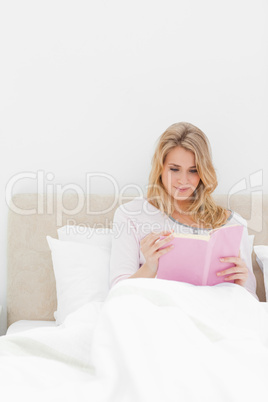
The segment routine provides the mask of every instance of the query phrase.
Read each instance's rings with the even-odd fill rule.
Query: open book
[[[239,225],[222,226],[211,231],[207,235],[181,234],[174,234],[174,238],[164,247],[174,244],[175,247],[165,254],[160,256],[158,265],[157,278],[166,279],[190,283],[196,285],[215,285],[224,282],[225,275],[217,277],[216,273],[223,270],[234,266],[234,263],[220,262],[220,258],[227,257],[238,257],[243,230],[243,226]]]

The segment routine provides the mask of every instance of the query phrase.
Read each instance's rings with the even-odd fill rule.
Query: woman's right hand
[[[174,230],[170,231],[164,231],[157,233],[152,232],[143,238],[140,243],[141,250],[145,258],[145,263],[147,267],[151,272],[154,277],[157,273],[158,265],[158,260],[161,255],[165,254],[171,250],[174,246],[168,246],[160,250],[158,249],[164,246],[171,241],[174,237]],[[165,236],[165,239],[159,240],[161,236]]]

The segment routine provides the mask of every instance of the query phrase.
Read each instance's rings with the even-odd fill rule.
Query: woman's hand
[[[158,250],[163,246],[164,246],[173,239],[174,235],[173,231],[164,231],[157,233],[151,233],[144,237],[141,241],[141,250],[144,256],[146,261],[144,265],[150,270],[152,275],[155,276],[157,272],[158,266],[158,260],[160,256],[170,251],[174,247],[173,245],[165,247],[164,249]],[[165,236],[165,239],[159,240],[161,236]]]
[[[217,276],[227,275],[228,276],[223,279],[227,282],[230,280],[234,280],[234,284],[235,283],[242,286],[246,283],[249,274],[248,269],[244,260],[240,258],[240,254],[239,252],[239,257],[229,257],[221,258],[220,261],[223,262],[228,262],[233,263],[236,265],[233,267],[229,268],[217,273]]]

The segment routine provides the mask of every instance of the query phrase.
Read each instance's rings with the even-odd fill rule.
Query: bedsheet
[[[6,334],[9,335],[21,332],[40,327],[40,328],[47,327],[56,327],[56,322],[54,321],[50,321],[30,320],[19,320],[10,325],[8,329]]]
[[[71,400],[102,402],[185,401],[215,401],[220,402],[257,400],[267,402],[268,349],[268,314],[265,308],[241,286],[226,283],[212,287],[199,287],[184,283],[161,280],[139,278],[122,281],[113,287],[104,303],[89,303],[67,317],[60,327],[36,329],[0,338],[0,362],[1,396],[12,401],[25,395],[29,401],[40,400]]]

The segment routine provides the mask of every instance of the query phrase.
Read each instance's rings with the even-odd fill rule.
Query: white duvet
[[[56,328],[42,328],[0,338],[0,364],[1,400],[16,401],[24,397],[29,401],[46,401],[135,402],[211,401],[216,402],[267,401],[268,357],[268,315],[263,305],[240,286],[226,283],[212,287],[198,287],[188,284],[157,279],[129,279],[118,283],[110,292],[104,303],[89,303],[67,317],[63,325]]]

